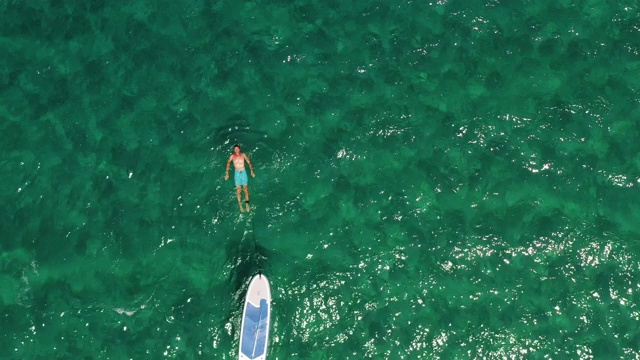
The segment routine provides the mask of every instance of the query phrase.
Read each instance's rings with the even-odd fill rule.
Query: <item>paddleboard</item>
[[[245,299],[240,333],[239,360],[264,360],[266,359],[271,311],[271,294],[268,280],[264,274],[259,274],[254,276],[250,282]]]

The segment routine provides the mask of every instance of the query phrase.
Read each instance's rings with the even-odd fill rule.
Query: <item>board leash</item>
[[[257,239],[255,229],[255,217],[252,213],[251,218],[251,224],[254,243],[254,247],[256,259],[256,263],[258,267],[258,274],[262,276],[263,269],[261,265],[261,255],[259,251]]]

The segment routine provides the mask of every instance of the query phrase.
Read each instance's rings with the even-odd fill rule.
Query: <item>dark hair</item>
[[[235,147],[238,147],[240,150],[241,147],[237,144],[235,144],[233,148],[235,149]]]

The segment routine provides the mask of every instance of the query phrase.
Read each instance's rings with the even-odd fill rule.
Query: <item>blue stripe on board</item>
[[[241,349],[242,353],[250,359],[254,359],[264,354],[266,347],[266,339],[269,317],[269,305],[265,299],[261,299],[259,308],[250,303],[247,303],[246,315],[244,320],[244,324]]]

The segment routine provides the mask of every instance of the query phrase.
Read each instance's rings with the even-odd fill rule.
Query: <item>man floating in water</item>
[[[241,212],[244,212],[242,204],[241,195],[242,188],[244,188],[245,197],[246,211],[250,212],[248,185],[248,178],[244,162],[246,161],[249,165],[252,177],[256,177],[252,165],[246,154],[242,153],[240,146],[236,144],[234,147],[234,153],[230,157],[226,165],[226,171],[225,180],[229,180],[229,173],[230,163],[233,161],[235,169],[234,179],[237,191],[238,204]]]

